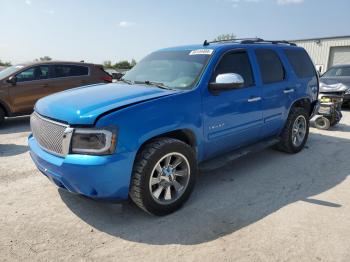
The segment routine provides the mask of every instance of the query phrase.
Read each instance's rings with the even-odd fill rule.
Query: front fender
[[[200,92],[192,89],[191,91],[180,93],[170,96],[164,97],[138,104],[118,110],[100,118],[95,126],[103,126],[114,125],[118,127],[118,140],[116,153],[133,153],[134,156],[142,145],[147,141],[153,138],[173,131],[186,129],[191,131],[194,135],[196,140],[197,158],[200,161],[203,155],[202,136],[201,98]]]

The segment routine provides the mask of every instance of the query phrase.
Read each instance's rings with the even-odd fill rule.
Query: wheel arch
[[[4,110],[6,118],[7,117],[11,115],[11,112],[9,108],[6,104],[6,103],[0,100],[0,108]]]
[[[310,99],[306,97],[298,99],[297,100],[293,102],[289,110],[289,113],[291,109],[297,107],[305,108],[309,114],[311,116],[314,107],[316,103],[316,100],[313,104]]]
[[[144,141],[139,147],[137,151],[137,154],[142,151],[145,145],[156,139],[163,138],[170,138],[177,139],[187,144],[195,150],[195,151],[197,155],[197,139],[195,133],[190,129],[185,129],[179,129],[163,133],[149,138]]]

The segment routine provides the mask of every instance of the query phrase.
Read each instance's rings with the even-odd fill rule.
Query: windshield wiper
[[[152,86],[155,86],[162,89],[173,90],[165,85],[163,85],[165,84],[160,82],[156,82],[145,80],[147,81],[136,81],[133,83],[140,84],[144,84]]]
[[[121,78],[117,81],[121,82],[128,83],[126,84],[132,85],[135,83],[133,81]]]

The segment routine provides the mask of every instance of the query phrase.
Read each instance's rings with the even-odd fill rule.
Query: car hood
[[[320,83],[322,83],[326,85],[332,85],[336,84],[341,83],[349,87],[350,87],[350,77],[321,77],[320,79]]]
[[[111,84],[100,84],[81,87],[54,94],[41,99],[35,104],[35,111],[42,115],[52,119],[60,120],[72,125],[89,125],[93,124],[98,116],[108,111],[113,110],[144,101],[172,94],[180,91],[169,90],[161,89],[156,87],[140,85],[131,85],[125,84],[113,83]]]
[[[320,92],[342,92],[350,88],[350,77],[326,77],[328,78],[323,77],[321,78],[320,79]]]

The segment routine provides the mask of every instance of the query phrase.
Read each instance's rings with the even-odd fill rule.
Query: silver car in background
[[[345,94],[343,98],[343,103],[348,106],[350,105],[350,64],[346,64],[342,65],[337,65],[332,67],[321,76],[320,81],[320,92],[334,93],[335,94],[342,92],[345,88]]]

